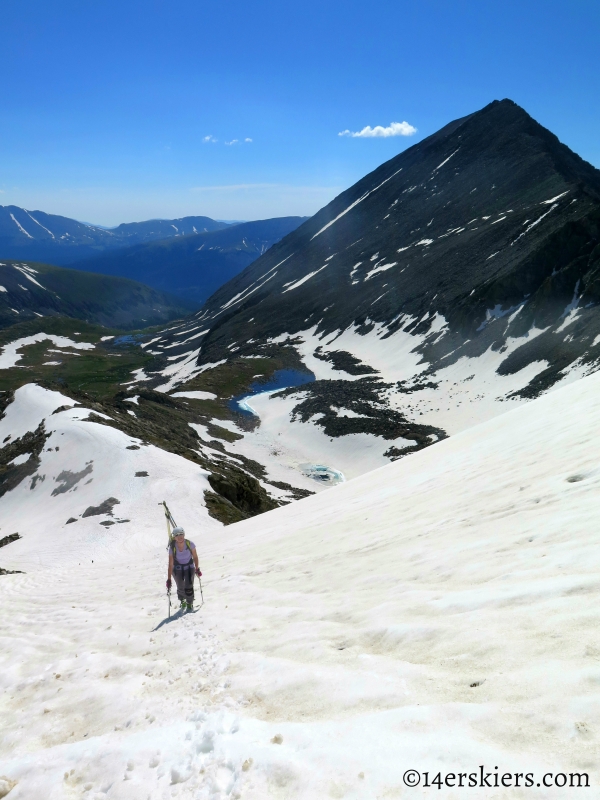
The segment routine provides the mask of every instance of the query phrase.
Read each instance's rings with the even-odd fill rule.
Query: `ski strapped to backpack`
[[[168,548],[173,540],[172,530],[177,526],[175,521],[165,501],[161,501],[163,502],[158,504],[164,506],[164,511],[167,524],[168,540]]]
[[[171,544],[174,540],[172,535],[172,531],[176,526],[174,519],[165,501],[158,504],[163,506],[167,525],[168,541],[167,548],[169,548]],[[170,588],[167,589],[168,605],[168,612],[169,620],[171,617],[171,592]]]

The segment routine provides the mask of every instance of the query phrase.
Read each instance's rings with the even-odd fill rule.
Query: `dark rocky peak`
[[[525,335],[532,326],[559,324],[568,309],[594,307],[599,298],[598,234],[600,207],[600,172],[575,154],[511,100],[501,100],[454,122],[388,161],[332,201],[211,297],[196,318],[204,333],[198,363],[216,362],[247,347],[249,353],[260,342],[313,329],[320,335],[353,328],[367,335],[377,323],[391,335],[399,328],[420,337],[445,325],[434,359],[467,339],[481,348],[499,346],[508,335]],[[175,332],[169,339],[171,348],[179,342]]]

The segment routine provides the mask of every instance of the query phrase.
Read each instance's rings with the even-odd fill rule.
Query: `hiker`
[[[199,568],[196,547],[192,541],[185,539],[185,530],[181,527],[174,527],[173,532],[173,538],[169,547],[168,577],[166,585],[169,592],[172,585],[171,577],[174,575],[177,586],[177,592],[178,598],[181,602],[181,611],[192,611],[194,599],[194,574],[200,578],[202,574]]]

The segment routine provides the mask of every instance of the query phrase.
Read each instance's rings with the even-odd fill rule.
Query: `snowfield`
[[[102,424],[84,421],[85,409],[51,412],[69,400],[36,387],[23,387],[0,424],[0,440],[15,429],[34,430],[43,417],[49,432],[35,489],[28,478],[0,500],[1,537],[19,530],[23,538],[0,549],[1,566],[26,573],[0,576],[2,735],[0,768],[10,800],[224,798],[460,798],[578,798],[574,788],[537,788],[545,773],[588,773],[590,788],[580,796],[598,797],[600,716],[599,551],[596,541],[599,487],[600,373],[573,383],[403,459],[301,501],[226,528],[208,517],[203,504],[204,474],[192,463],[137,442]],[[158,502],[164,499],[199,549],[206,604],[193,614],[167,620],[165,526]],[[486,773],[534,774],[532,788],[429,788],[404,786],[405,771],[478,774],[482,764]],[[118,497],[112,516],[79,518],[85,508]],[[61,472],[82,473],[92,461],[93,471],[57,495]],[[131,522],[104,526],[98,523],[123,518]]]
[[[233,428],[243,438],[229,445],[230,451],[256,460],[264,466],[271,480],[284,481],[301,488],[317,491],[327,485],[304,479],[302,466],[307,463],[327,464],[350,480],[387,464],[391,461],[385,454],[392,446],[400,450],[414,445],[414,441],[405,438],[389,439],[368,433],[348,434],[333,438],[326,434],[315,416],[305,422],[293,418],[293,409],[307,396],[300,387],[292,396],[280,397],[277,392],[264,392],[250,396],[241,404],[260,419],[260,425],[251,430]],[[392,388],[382,393],[391,408],[400,412],[411,423],[423,422],[438,427],[452,435],[492,418],[528,401],[511,395],[525,386],[547,366],[547,362],[534,362],[518,372],[505,376],[497,372],[503,359],[526,341],[536,338],[542,331],[533,327],[524,338],[509,340],[502,354],[490,349],[476,358],[463,357],[449,367],[442,367],[429,374],[427,379],[435,388],[424,388],[408,393]],[[307,369],[315,375],[316,380],[353,381],[364,379],[365,375],[348,373],[315,356],[315,352],[325,354],[341,350],[349,353],[376,371],[375,376],[392,385],[399,380],[411,382],[429,366],[417,349],[429,335],[407,333],[402,329],[417,320],[406,316],[400,329],[386,339],[387,327],[377,323],[367,335],[358,334],[355,326],[326,336],[318,335],[315,327],[296,334],[294,346]],[[562,382],[578,379],[590,371],[590,366],[574,366],[572,376],[565,374]],[[436,314],[431,331],[443,337],[447,322]],[[348,409],[338,408],[338,417],[358,416]],[[282,343],[291,337],[288,333],[272,339],[272,343]],[[173,396],[191,396],[196,393],[176,392]]]

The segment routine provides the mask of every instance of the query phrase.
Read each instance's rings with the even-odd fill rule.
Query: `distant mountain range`
[[[98,227],[61,216],[38,211],[29,211],[16,206],[0,206],[0,259],[31,260],[59,265],[66,265],[98,254],[105,251],[148,242],[227,228],[227,223],[219,222],[205,216],[192,216],[171,220],[153,220],[122,224],[112,229]]]
[[[6,262],[0,262],[0,328],[45,316],[66,316],[111,327],[127,329],[145,327],[163,323],[189,313],[189,306],[180,299],[137,282],[123,278],[93,274],[31,262]]]
[[[90,272],[129,278],[184,298],[186,308],[197,308],[221,286],[243,270],[278,241],[305,221],[307,217],[288,217],[241,223],[228,223],[201,216],[193,216],[172,220],[152,220],[134,223],[124,223],[113,229],[106,229],[64,217],[12,206],[0,207],[0,259],[33,261],[66,266]]]
[[[198,307],[221,286],[239,273],[276,243],[305,221],[307,217],[284,217],[230,225],[219,230],[174,237],[114,250],[109,250],[98,256],[68,264],[71,268],[104,274],[125,277],[142,282],[157,289],[177,295]]]

